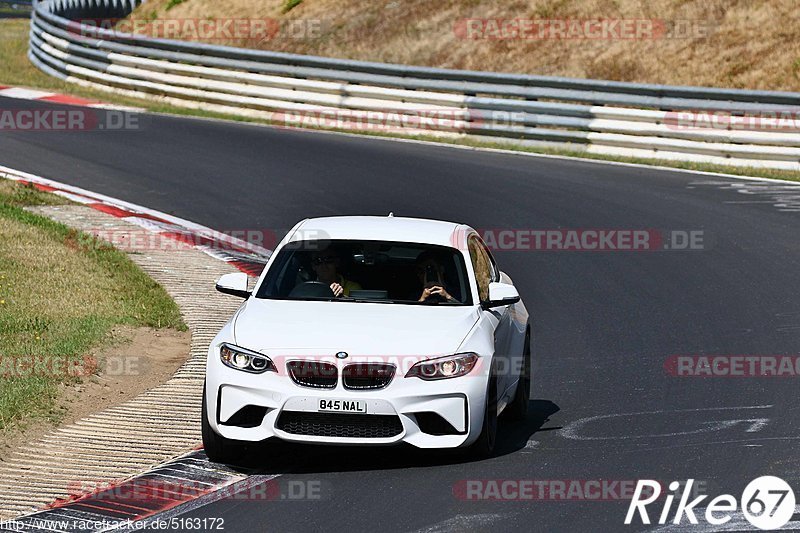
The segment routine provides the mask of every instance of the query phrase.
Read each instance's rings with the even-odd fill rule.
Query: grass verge
[[[43,417],[56,422],[59,415],[54,406],[60,383],[76,383],[81,379],[62,369],[79,364],[90,350],[110,342],[109,332],[116,326],[186,329],[177,306],[164,289],[137,267],[125,254],[98,240],[25,210],[24,206],[63,204],[63,199],[11,181],[0,179],[0,336],[3,340],[0,349],[0,429],[6,432]]]
[[[122,97],[105,92],[78,86],[48,75],[44,73],[31,64],[27,56],[28,48],[28,38],[30,23],[28,19],[0,19],[0,85],[15,86],[33,88],[74,95],[90,99],[94,99],[137,107],[148,107],[145,100]]]
[[[144,99],[124,97],[108,92],[94,90],[67,83],[42,73],[27,60],[27,35],[29,22],[25,20],[0,20],[0,84],[46,89],[145,109],[150,112],[184,116],[228,120],[240,122],[267,124],[270,122],[260,119],[184,108]],[[456,138],[452,139],[421,135],[404,135],[399,133],[367,132],[358,132],[325,128],[306,128],[385,137],[429,141],[483,148],[491,148],[599,160],[662,166],[680,169],[787,180],[800,181],[800,172],[749,167],[606,155],[585,153],[581,151],[527,146],[512,143],[485,141],[473,138]]]

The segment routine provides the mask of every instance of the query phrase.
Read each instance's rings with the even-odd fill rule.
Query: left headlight
[[[268,371],[277,372],[275,365],[270,358],[262,354],[226,343],[220,346],[220,360],[228,367],[246,372],[260,374]]]
[[[417,377],[424,380],[435,380],[453,378],[468,374],[475,366],[479,358],[478,354],[472,353],[463,353],[419,362],[410,368],[405,377]]]

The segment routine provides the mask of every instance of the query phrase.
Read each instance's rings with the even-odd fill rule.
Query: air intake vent
[[[233,426],[245,428],[251,428],[260,426],[269,409],[265,407],[252,405],[248,405],[238,410],[230,419],[220,424],[227,426]]]
[[[389,438],[399,435],[403,430],[402,424],[398,416],[394,415],[337,414],[306,412],[283,411],[276,424],[277,428],[288,433],[300,435],[332,437],[359,438]]]

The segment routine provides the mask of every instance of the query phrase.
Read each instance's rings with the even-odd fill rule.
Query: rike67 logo
[[[728,523],[736,513],[738,504],[744,517],[752,526],[764,530],[772,530],[780,528],[787,524],[795,512],[795,495],[790,485],[780,478],[772,476],[762,476],[752,481],[745,487],[739,502],[732,495],[722,494],[702,505],[708,496],[704,495],[699,496],[690,501],[694,479],[690,479],[684,484],[674,481],[670,483],[656,522],[662,525],[667,524],[672,514],[671,524],[679,525],[685,516],[690,524],[699,524],[696,512],[709,524],[719,526]],[[653,480],[638,480],[624,523],[629,526],[637,513],[642,524],[651,524],[651,520],[647,507],[654,503],[652,511],[659,507],[662,490],[661,483]],[[672,508],[676,498],[678,502],[673,514]],[[696,507],[705,508],[704,514]],[[682,494],[676,493],[683,486]]]

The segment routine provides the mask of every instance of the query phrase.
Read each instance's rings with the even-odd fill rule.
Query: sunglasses
[[[336,259],[334,256],[324,256],[326,257],[321,257],[313,258],[312,260],[312,264],[316,265],[331,264],[335,263]]]
[[[442,269],[437,265],[432,263],[427,263],[429,264],[419,265],[415,266],[416,272],[420,274],[425,273],[429,269],[435,272],[439,273]]]

